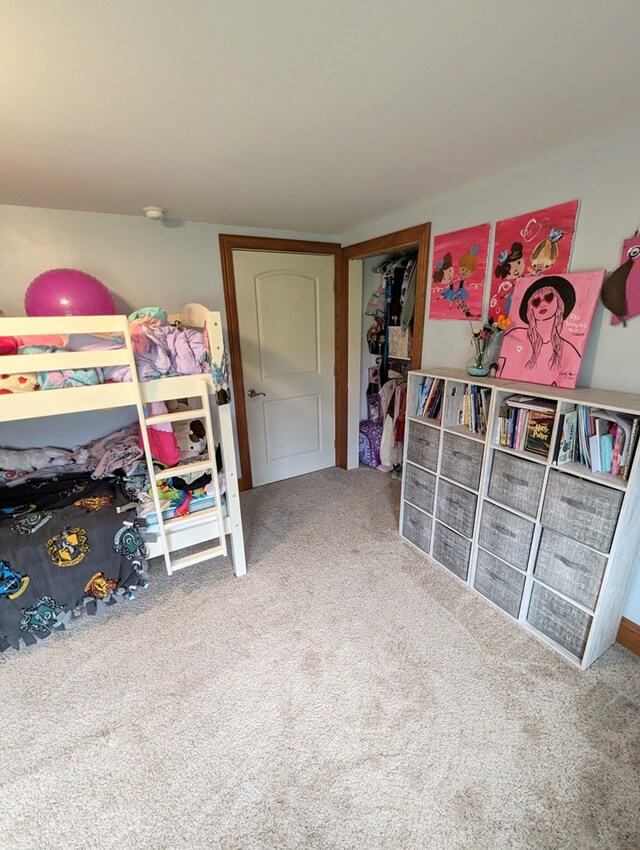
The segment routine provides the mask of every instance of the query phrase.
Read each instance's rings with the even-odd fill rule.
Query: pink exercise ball
[[[34,317],[63,316],[112,315],[118,312],[115,299],[106,286],[93,276],[81,271],[72,269],[54,269],[42,273],[31,282],[25,294],[25,309],[27,316]]]

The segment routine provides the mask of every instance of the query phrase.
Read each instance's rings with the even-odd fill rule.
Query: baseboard
[[[640,655],[640,626],[632,621],[623,617],[619,629],[617,636],[616,641],[638,655]]]

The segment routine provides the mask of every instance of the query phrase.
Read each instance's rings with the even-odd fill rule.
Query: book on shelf
[[[550,449],[553,427],[556,413],[552,412],[531,409],[528,414],[527,419],[526,435],[524,441],[524,450],[547,458]]]
[[[561,414],[561,419],[559,423],[559,433],[554,461],[558,465],[562,465],[573,462],[576,444],[577,420],[577,412],[575,409]]]
[[[461,392],[459,385],[452,385],[447,405],[446,420],[446,425],[456,425],[468,429],[471,433],[486,434],[487,416],[490,400],[490,390],[468,383]]]
[[[422,383],[418,388],[418,396],[416,410],[416,415],[419,419],[423,415],[428,397],[433,383],[434,379],[430,377],[426,377]]]
[[[424,402],[421,401],[421,406],[418,413],[419,418],[425,418],[435,420],[439,418],[441,405],[444,392],[444,379],[426,379],[423,389]],[[427,390],[427,381],[431,381],[430,382]]]
[[[627,480],[637,445],[640,428],[640,418],[627,416],[614,411],[590,407],[586,405],[577,405],[575,409],[564,414],[566,422],[576,420],[575,429],[578,435],[573,438],[572,454],[569,458],[570,445],[568,440],[566,453],[561,452],[558,457],[558,463],[574,462],[583,465],[593,472],[609,474]]]
[[[631,468],[636,452],[640,435],[640,417],[634,417],[631,429],[629,444],[629,449],[625,465],[621,469],[621,474],[624,481],[628,480]]]
[[[555,412],[556,407],[556,402],[549,400],[535,397],[520,395],[514,395],[506,398],[505,402],[508,406],[537,411]]]
[[[552,401],[526,396],[509,396],[503,400],[499,411],[495,443],[519,451],[529,451],[546,457],[549,451],[552,431],[555,417],[556,403]]]

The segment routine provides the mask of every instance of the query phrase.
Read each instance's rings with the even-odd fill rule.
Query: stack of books
[[[594,408],[584,405],[578,405],[573,409],[562,413],[559,425],[559,434],[554,453],[553,462],[559,466],[569,463],[579,463],[589,468],[593,472],[603,472],[627,481],[640,435],[640,418],[627,416],[608,410]]]
[[[444,380],[437,378],[427,377],[419,388],[416,415],[419,418],[423,418],[435,420],[440,419],[440,412],[444,391]]]
[[[461,391],[461,386],[453,384],[450,389],[450,393],[447,403],[445,424],[467,428],[470,432],[483,435],[486,433],[489,416],[489,409],[491,392],[489,388],[468,384]]]
[[[549,452],[556,410],[556,402],[528,396],[515,395],[506,398],[500,407],[495,440],[497,444],[519,451],[530,452],[546,458]]]

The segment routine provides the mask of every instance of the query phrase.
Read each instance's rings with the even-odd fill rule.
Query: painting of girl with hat
[[[502,340],[499,377],[521,381],[561,387],[575,387],[582,358],[604,277],[604,270],[566,274],[521,278],[514,287],[510,318],[512,323]]]

